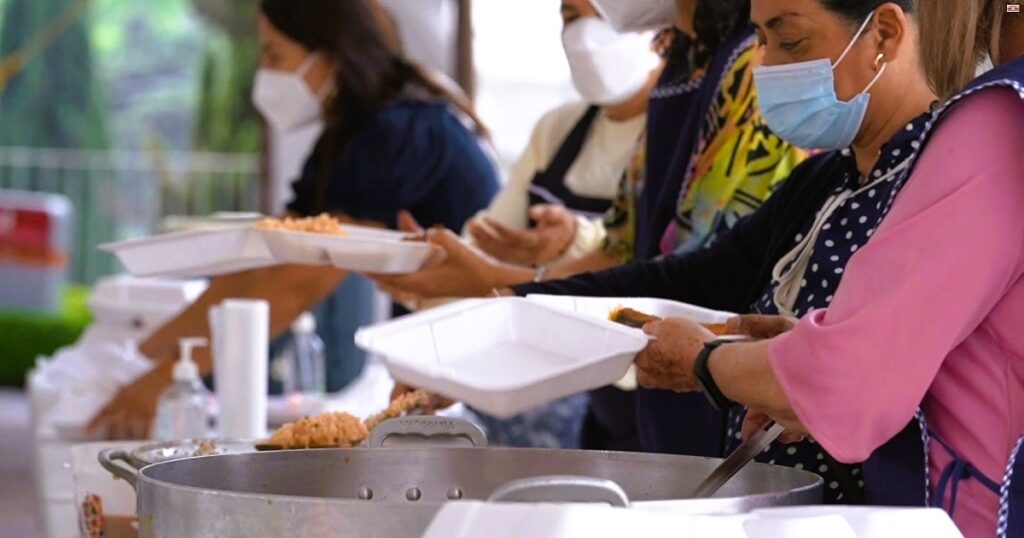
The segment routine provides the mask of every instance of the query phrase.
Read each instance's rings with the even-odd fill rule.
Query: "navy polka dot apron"
[[[932,114],[924,114],[907,125],[883,147],[876,165],[863,182],[857,168],[855,158],[849,149],[837,152],[834,157],[843,163],[844,175],[818,212],[793,240],[793,249],[782,258],[774,268],[772,281],[754,309],[763,314],[781,314],[800,317],[813,310],[828,307],[838,287],[847,264],[854,253],[868,242],[888,212],[896,196],[906,183],[912,158],[920,146],[924,128]],[[860,467],[841,464],[834,460],[811,438],[800,443],[788,445],[775,443],[758,457],[758,461],[812,471],[825,477],[825,502],[851,504],[867,502],[864,473]],[[740,430],[746,410],[739,409],[730,413],[726,444],[730,452],[740,444]]]

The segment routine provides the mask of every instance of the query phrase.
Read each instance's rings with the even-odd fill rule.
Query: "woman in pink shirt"
[[[930,0],[918,10],[922,51],[929,77],[939,95],[947,97],[963,86],[984,51],[1001,67],[975,80],[936,112],[908,179],[884,220],[841,270],[842,279],[827,310],[811,311],[788,332],[758,342],[722,344],[700,326],[679,319],[653,323],[644,329],[658,338],[637,358],[641,385],[681,391],[704,390],[720,407],[739,403],[751,409],[744,429],[748,432],[771,417],[787,427],[790,440],[808,434],[834,458],[848,463],[878,460],[880,475],[911,477],[918,473],[931,503],[947,509],[966,536],[1024,536],[1024,456],[1017,458],[1024,440],[1024,152],[1020,151],[1024,133],[1024,15],[1002,15],[1006,2],[986,0]],[[916,417],[925,425],[924,454],[912,454],[904,427]],[[746,318],[738,325],[760,330],[765,323],[780,325],[779,319]]]

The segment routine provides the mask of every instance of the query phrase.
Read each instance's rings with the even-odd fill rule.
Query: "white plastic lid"
[[[191,381],[199,378],[199,374],[198,367],[194,361],[192,355],[194,348],[208,345],[206,338],[183,338],[179,341],[181,352],[179,360],[175,363],[172,374],[174,381]]]
[[[301,334],[313,334],[316,330],[316,319],[310,312],[304,312],[292,323],[292,331]]]

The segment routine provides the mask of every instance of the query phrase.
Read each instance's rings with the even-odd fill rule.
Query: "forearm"
[[[728,398],[745,406],[765,413],[777,421],[785,423],[798,423],[796,416],[772,369],[768,357],[768,350],[772,340],[763,340],[750,343],[739,343],[721,346],[714,353],[708,363],[711,374],[719,388]]]
[[[335,289],[346,276],[345,272],[330,267],[298,266],[290,265],[260,269],[227,275],[213,279],[208,289],[200,298],[172,320],[166,323],[140,344],[140,351],[147,356],[161,362],[169,362],[175,357],[178,340],[183,337],[210,337],[208,315],[209,309],[227,299],[262,299],[270,302],[270,334],[272,338],[283,333],[297,316],[320,301]],[[195,360],[204,374],[212,371],[212,360],[209,348],[196,349]]]
[[[618,266],[620,262],[618,258],[602,249],[598,249],[580,258],[571,260],[554,265],[550,270],[548,274],[548,279],[564,279],[582,273],[596,272]]]

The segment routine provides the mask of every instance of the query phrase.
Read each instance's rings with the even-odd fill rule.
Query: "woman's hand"
[[[747,411],[741,431],[743,439],[746,440],[759,430],[763,428],[772,418],[762,412],[751,409]],[[807,432],[799,422],[795,420],[784,420],[775,419],[778,423],[783,425],[786,429],[779,438],[779,442],[786,444],[796,443],[804,440],[807,436]]]
[[[498,260],[525,266],[546,265],[559,259],[572,244],[576,233],[576,218],[570,211],[561,206],[543,204],[534,206],[529,211],[529,217],[536,223],[535,227],[525,230],[513,229],[489,218],[469,223],[466,229],[480,250]]]
[[[637,371],[637,381],[640,386],[651,389],[672,390],[678,392],[688,392],[700,390],[693,376],[693,364],[705,343],[715,339],[715,335],[699,324],[683,319],[673,318],[649,323],[644,326],[644,332],[655,337],[635,360]]]
[[[797,319],[785,316],[769,315],[741,315],[729,319],[726,323],[729,334],[742,335],[758,339],[769,339],[792,330],[798,321]]]
[[[130,384],[122,387],[112,400],[91,420],[87,427],[88,433],[103,431],[108,439],[123,440],[146,439],[149,435],[153,422],[159,397],[171,383],[170,363],[159,365]]]
[[[512,282],[503,282],[503,267],[463,242],[460,238],[450,231],[431,229],[426,232],[428,241],[440,248],[441,254],[433,259],[419,272],[407,275],[368,275],[388,294],[407,297],[409,293],[422,298],[455,297],[481,297],[489,295],[495,287],[502,287],[517,282],[515,277],[511,278]]]

